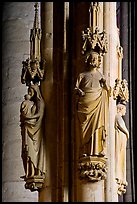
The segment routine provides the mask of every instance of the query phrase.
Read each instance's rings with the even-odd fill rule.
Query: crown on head
[[[100,33],[98,28],[97,26],[94,33],[92,33],[91,28],[88,28],[84,31],[82,31],[82,39],[84,42],[82,48],[82,54],[86,56],[88,59],[88,57],[91,53],[92,51],[96,52],[100,55],[103,56],[106,52],[107,54],[108,48],[108,44],[105,31],[101,32]]]

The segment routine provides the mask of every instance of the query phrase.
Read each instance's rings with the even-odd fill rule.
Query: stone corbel
[[[84,179],[90,182],[93,182],[102,180],[106,179],[107,170],[106,163],[106,158],[102,157],[97,157],[89,156],[85,156],[87,157],[82,157],[79,161],[79,177],[80,179]]]
[[[120,179],[116,178],[116,182],[118,185],[118,190],[117,191],[118,195],[121,195],[126,193],[126,188],[128,185],[128,183],[126,182],[121,181]]]
[[[44,185],[44,181],[45,177],[43,176],[38,176],[28,177],[28,178],[24,176],[20,177],[23,178],[26,183],[25,184],[25,188],[28,189],[33,192],[34,191],[40,191],[40,190],[43,186]]]

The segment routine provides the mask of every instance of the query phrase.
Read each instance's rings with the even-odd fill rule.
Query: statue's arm
[[[111,87],[107,84],[106,80],[103,76],[100,81],[101,87],[103,87],[107,92],[109,97],[110,95],[111,97],[111,91],[112,91]]]
[[[79,96],[84,96],[85,94],[85,92],[81,89],[79,88],[81,81],[83,77],[82,78],[82,74],[80,74],[77,79],[75,89],[74,89],[76,94],[81,95]]]

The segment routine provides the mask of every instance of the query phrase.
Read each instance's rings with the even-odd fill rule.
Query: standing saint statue
[[[99,156],[104,157],[106,154],[105,149],[105,145],[107,133],[107,126],[108,120],[107,122],[108,102],[108,98],[110,95],[110,88],[106,83],[106,81],[103,76],[99,71],[101,61],[100,60],[100,56],[97,52],[93,51],[92,50],[90,54],[88,57],[86,62],[87,64],[87,70],[84,72],[80,73],[77,79],[75,90],[78,95],[77,109],[78,117],[79,122],[81,130],[80,147],[80,157],[83,156]]]
[[[22,103],[20,109],[20,113],[21,113],[20,117],[21,125],[20,123],[21,128],[22,142],[22,156],[25,173],[25,178],[33,177],[35,176],[40,177],[44,175],[45,175],[46,163],[44,148],[44,146],[42,134],[42,119],[44,114],[44,110],[45,104],[44,106],[44,101],[41,95],[38,84],[34,84],[36,85],[31,85],[28,90],[28,94],[25,95],[25,99]]]
[[[126,149],[127,141],[129,138],[129,132],[122,117],[123,116],[124,116],[126,112],[126,108],[125,104],[120,103],[118,104],[117,105],[117,113],[115,117],[115,162],[116,160],[115,169],[115,176],[116,180],[119,185],[118,190],[118,194],[121,195],[121,194],[126,192],[126,191],[125,187],[127,186],[126,175]]]

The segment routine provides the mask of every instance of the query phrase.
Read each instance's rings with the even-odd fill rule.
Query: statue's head
[[[28,94],[27,94],[24,96],[25,100],[30,100],[31,98],[32,97]]]
[[[117,111],[119,114],[120,112],[123,117],[126,113],[126,107],[125,103],[118,103],[117,106]]]
[[[92,68],[97,68],[99,63],[99,54],[96,52],[95,51],[91,51],[87,57],[86,63],[88,63],[86,64]]]

